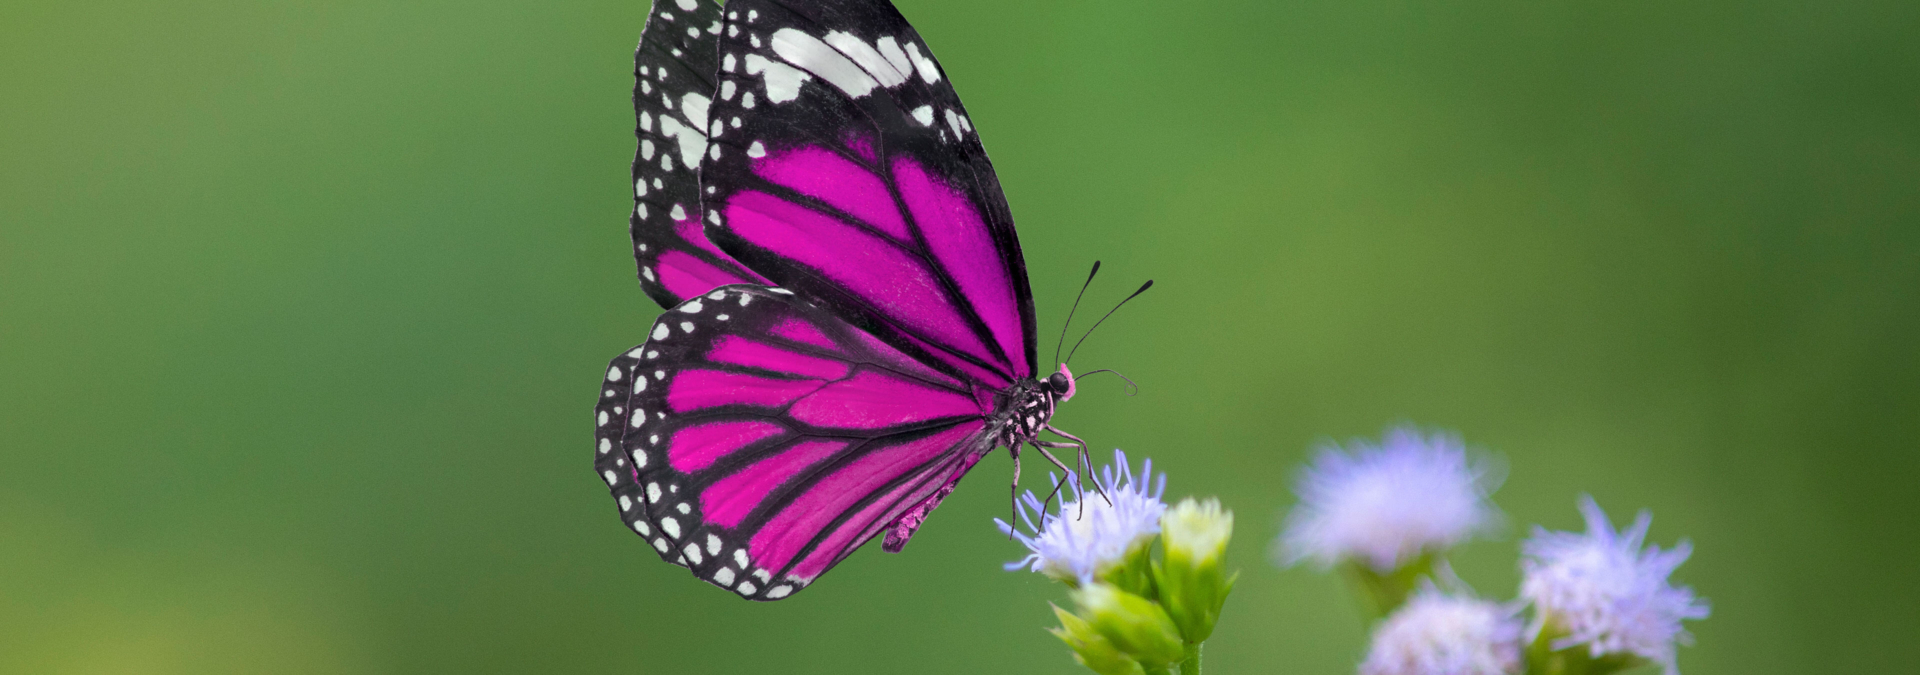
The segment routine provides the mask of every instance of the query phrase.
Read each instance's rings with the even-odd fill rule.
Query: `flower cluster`
[[[1471,457],[1460,437],[1440,432],[1424,433],[1413,427],[1390,428],[1380,443],[1356,439],[1345,449],[1333,444],[1322,449],[1300,475],[1295,487],[1302,500],[1288,517],[1284,534],[1274,544],[1275,557],[1285,566],[1309,559],[1324,568],[1338,566],[1356,581],[1376,614],[1382,615],[1399,605],[1432,570],[1436,555],[1472,537],[1497,527],[1503,516],[1488,498],[1502,480],[1496,462],[1484,455]]]
[[[1583,495],[1579,506],[1587,526],[1587,533],[1552,532],[1539,528],[1523,548],[1521,596],[1538,610],[1531,630],[1553,650],[1585,648],[1588,659],[1620,658],[1631,662],[1640,659],[1660,664],[1668,675],[1677,675],[1675,644],[1691,642],[1680,622],[1707,618],[1710,609],[1687,588],[1670,586],[1668,576],[1691,555],[1690,544],[1683,540],[1671,550],[1642,546],[1652,515],[1643,510],[1626,532],[1617,532],[1592,497]]]
[[[1199,673],[1200,645],[1210,636],[1235,578],[1223,570],[1224,551],[1231,539],[1233,518],[1216,500],[1201,502],[1189,498],[1170,508],[1161,500],[1166,476],[1155,476],[1147,459],[1136,476],[1118,449],[1113,464],[1105,467],[1096,480],[1097,493],[1082,492],[1073,473],[1065,478],[1075,493],[1050,514],[1031,492],[1023,496],[1020,516],[1028,533],[996,519],[1001,531],[1019,540],[1030,554],[1006,565],[1008,570],[1029,569],[1069,585],[1078,612],[1053,607],[1061,626],[1050,630],[1071,649],[1077,661],[1101,675],[1145,675],[1170,672]],[[1153,542],[1161,544],[1158,559],[1153,554]]]
[[[1674,646],[1690,641],[1680,622],[1705,618],[1709,609],[1688,588],[1672,586],[1667,578],[1691,553],[1685,541],[1669,551],[1643,544],[1651,516],[1644,511],[1626,532],[1616,532],[1596,502],[1583,496],[1579,506],[1588,526],[1584,534],[1537,529],[1522,546],[1520,598],[1508,606],[1477,599],[1452,574],[1443,557],[1447,550],[1497,524],[1500,515],[1487,498],[1499,481],[1488,459],[1471,460],[1458,437],[1401,428],[1390,430],[1381,444],[1355,442],[1353,452],[1327,449],[1303,473],[1299,483],[1300,501],[1275,547],[1284,565],[1310,559],[1324,566],[1344,566],[1380,620],[1360,675],[1602,675],[1646,663],[1659,663],[1668,675],[1678,675]],[[1519,612],[1529,607],[1533,613],[1524,632]],[[1457,589],[1443,594],[1436,583]]]
[[[1138,481],[1118,449],[1114,465],[1106,466],[1095,480],[1097,491],[1092,496],[1082,492],[1076,475],[1070,473],[1064,483],[1075,490],[1074,499],[1062,498],[1058,513],[1047,513],[1044,503],[1031,492],[1023,494],[1018,515],[1033,535],[1022,533],[1005,521],[994,519],[1001,532],[1015,538],[1031,551],[1025,558],[1007,564],[1007,570],[1027,568],[1069,583],[1082,584],[1105,574],[1142,549],[1161,532],[1160,520],[1167,507],[1161,500],[1166,480],[1162,473],[1155,484],[1150,458],[1143,461]]]
[[[1497,529],[1504,517],[1489,498],[1505,477],[1496,459],[1484,453],[1471,453],[1457,435],[1397,426],[1378,440],[1324,448],[1302,472],[1296,485],[1300,499],[1272,548],[1282,566],[1309,561],[1321,569],[1338,568],[1350,578],[1377,622],[1357,675],[1609,675],[1634,666],[1658,664],[1666,675],[1679,675],[1675,648],[1692,640],[1681,623],[1706,618],[1710,608],[1688,588],[1674,586],[1668,577],[1691,555],[1687,541],[1667,549],[1645,543],[1652,516],[1643,510],[1629,528],[1618,532],[1591,496],[1579,499],[1586,532],[1556,532],[1537,527],[1521,547],[1519,594],[1512,602],[1481,599],[1454,574],[1445,557],[1456,546]],[[1113,464],[1103,468],[1088,493],[1071,472],[1062,484],[1073,488],[1053,512],[1029,491],[1020,502],[1022,529],[996,519],[999,528],[1029,551],[1005,569],[1035,571],[1068,585],[1076,610],[1053,607],[1060,626],[1051,630],[1085,667],[1103,675],[1199,674],[1201,644],[1211,637],[1235,578],[1222,567],[1235,518],[1215,500],[1185,499],[1170,507],[1162,500],[1167,480],[1143,460],[1137,474],[1116,449]]]
[[[1522,626],[1513,609],[1466,595],[1441,593],[1432,583],[1427,583],[1411,597],[1405,605],[1375,629],[1369,654],[1359,668],[1360,675],[1398,675],[1408,673],[1430,673],[1456,675],[1499,675],[1518,672],[1521,657],[1520,642]]]
[[[1295,487],[1302,501],[1288,518],[1286,531],[1276,552],[1287,565],[1308,558],[1325,567],[1345,562],[1360,562],[1379,572],[1390,572],[1427,552],[1447,549],[1498,525],[1502,516],[1487,498],[1501,481],[1501,475],[1489,458],[1470,458],[1460,437],[1442,433],[1423,434],[1416,428],[1402,427],[1389,430],[1380,444],[1358,439],[1344,449],[1336,445],[1326,446],[1301,474]]]

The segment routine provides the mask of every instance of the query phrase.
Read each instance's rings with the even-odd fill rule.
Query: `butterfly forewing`
[[[771,281],[796,292],[946,373],[999,388],[1035,372],[1033,310],[1021,254],[1005,199],[969,118],[931,52],[894,8],[885,1],[801,2],[733,0],[728,5],[719,48],[718,85],[709,109],[710,144],[701,171],[707,234],[720,248]]]
[[[638,142],[632,170],[635,205],[630,217],[630,228],[642,289],[665,308],[724,284],[766,282],[709,242],[701,229],[697,167],[707,148],[706,125],[715,84],[717,39],[723,28],[721,7],[707,0],[656,0],[636,51],[634,101]]]
[[[778,600],[807,585],[844,557],[912,511],[919,519],[992,444],[981,435],[993,393],[928,366],[825,311],[780,289],[735,284],[689,300],[659,317],[646,343],[612,362],[601,409],[612,413],[601,438],[620,449],[601,453],[599,465],[629,525],[667,560],[690,568],[697,576],[754,600]]]

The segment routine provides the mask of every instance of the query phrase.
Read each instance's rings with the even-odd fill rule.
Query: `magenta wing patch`
[[[907,518],[914,526],[993,443],[982,434],[992,394],[976,383],[923,366],[915,358],[783,290],[733,284],[690,299],[659,317],[648,342],[621,355],[610,365],[600,407],[600,452],[596,465],[615,496],[625,521],[668,561],[687,567],[701,578],[754,600],[778,600],[804,587],[865,542]]]
[[[719,41],[718,87],[709,107],[709,147],[701,170],[706,234],[721,249],[771,281],[826,307],[889,344],[950,375],[1002,387],[1035,374],[1033,307],[1012,218],[988,158],[955,92],[918,35],[887,1],[785,2],[733,0],[726,7],[725,30]]]
[[[700,226],[701,207],[696,169],[707,149],[706,125],[715,84],[717,37],[723,29],[720,6],[704,0],[697,2],[655,2],[635,54],[635,86],[633,94],[638,142],[632,168],[634,209],[630,216],[630,230],[641,287],[665,309],[719,286],[736,283],[768,283],[709,242]]]

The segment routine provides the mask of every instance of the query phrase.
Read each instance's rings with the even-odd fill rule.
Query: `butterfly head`
[[[1066,364],[1061,364],[1059,371],[1046,378],[1046,386],[1055,399],[1062,402],[1069,400],[1074,394],[1076,390],[1075,377]]]

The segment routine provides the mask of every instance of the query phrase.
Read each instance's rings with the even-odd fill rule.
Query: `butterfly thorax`
[[[1049,423],[1055,409],[1056,399],[1046,382],[1036,378],[1018,381],[1008,388],[994,395],[995,411],[989,418],[989,429],[999,445],[1013,447],[1036,438]]]

